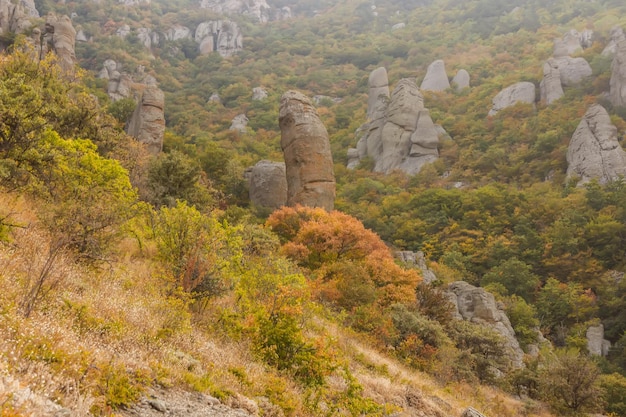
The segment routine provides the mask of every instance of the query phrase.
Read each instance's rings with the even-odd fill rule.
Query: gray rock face
[[[333,163],[328,134],[326,130],[310,100],[304,95],[296,91],[288,91],[281,98],[279,114],[279,124],[281,131],[281,146],[285,158],[288,193],[287,204],[291,206],[298,204],[311,207],[321,207],[330,211],[334,208],[335,188],[335,178],[333,168]]]
[[[488,114],[489,116],[493,116],[503,109],[511,106],[519,102],[523,103],[534,104],[536,96],[535,91],[535,85],[530,82],[519,82],[504,89],[496,95],[492,101],[493,105]]]
[[[180,25],[174,25],[165,31],[163,35],[166,40],[170,41],[174,41],[183,39],[187,39],[191,38],[191,30],[187,27]]]
[[[162,149],[165,128],[164,107],[164,93],[156,86],[149,85],[144,88],[143,92],[139,92],[138,103],[136,108],[126,128],[127,133],[137,139],[138,141],[147,145],[147,149],[153,154],[159,153]]]
[[[602,324],[598,324],[600,325],[590,326],[587,330],[586,335],[587,343],[587,347],[589,354],[597,356],[607,356],[609,352],[611,345],[610,341],[604,339],[604,328]]]
[[[470,88],[470,76],[468,72],[464,69],[460,69],[457,73],[453,79],[451,84],[454,85],[457,91],[460,91],[466,88]]]
[[[122,38],[126,38],[131,33],[131,29],[129,25],[125,24],[118,28],[116,32],[116,35]]]
[[[579,184],[583,184],[592,179],[597,179],[601,184],[617,179],[621,176],[626,176],[626,153],[621,147],[618,141],[617,128],[612,124],[608,113],[600,104],[594,104],[588,109],[573,135],[568,148],[566,157],[568,162],[567,177],[577,176],[581,178]]]
[[[495,300],[494,296],[482,288],[472,286],[472,285],[463,281],[457,281],[449,285],[446,293],[453,304],[456,308],[456,318],[487,326],[498,332],[504,338],[512,365],[516,367],[522,367],[523,363],[523,352],[515,336],[515,333],[506,314],[503,309]]]
[[[226,20],[219,20],[215,21],[209,21],[201,23],[196,29],[194,37],[195,41],[199,44],[199,51],[201,55],[205,55],[215,51],[224,57],[232,56],[243,48],[243,35],[238,25],[234,22]]]
[[[287,6],[280,8],[275,8],[271,6],[264,0],[200,0],[200,7],[210,10],[218,14],[225,15],[241,15],[249,17],[253,21],[260,23],[265,23],[269,21],[287,19],[292,17],[291,9]]]
[[[433,271],[429,269],[423,252],[421,251],[416,252],[408,251],[396,251],[395,256],[403,262],[408,264],[417,266],[421,271],[424,283],[429,284],[437,280],[437,277]]]
[[[560,73],[561,82],[563,86],[573,86],[578,84],[592,75],[592,70],[588,62],[582,57],[575,58],[567,57],[561,57],[556,59]]]
[[[615,106],[626,106],[626,38],[620,40],[616,43],[616,47],[612,64],[612,72],[610,82],[610,89],[609,96],[611,103]]]
[[[61,16],[60,18],[53,14],[49,14],[46,19],[46,30],[48,42],[53,50],[59,58],[59,64],[63,70],[69,73],[73,73],[76,62],[75,49],[76,32],[69,17],[67,16]]]
[[[602,52],[602,56],[608,56],[612,55],[616,52],[618,43],[626,39],[626,35],[621,27],[616,27],[611,30],[610,36],[610,40]]]
[[[20,34],[32,27],[31,19],[40,17],[33,0],[24,0],[17,2],[13,2],[9,0],[0,0],[0,34],[8,33],[10,32]]]
[[[439,157],[437,148],[439,139],[438,132],[427,109],[424,108],[422,95],[414,81],[410,79],[403,79],[398,83],[389,100],[386,100],[384,95],[379,95],[379,101],[371,100],[375,108],[371,113],[373,118],[357,130],[358,141],[357,146],[358,154],[360,159],[371,157],[375,161],[374,172],[389,173],[395,170],[401,170],[410,175],[418,173],[425,164],[435,161]],[[352,160],[351,167],[359,164]]]
[[[542,101],[549,105],[563,96],[564,93],[561,82],[561,76],[557,60],[551,58],[543,65],[543,79],[540,84],[540,96]]]
[[[558,38],[554,40],[554,47],[553,56],[556,58],[565,56],[569,56],[577,52],[582,51],[582,46],[581,41],[582,35],[577,30],[572,29],[561,38],[559,40]],[[588,33],[584,36],[590,38],[590,35]]]
[[[247,133],[247,124],[249,120],[245,114],[240,114],[236,116],[235,116],[232,121],[229,130],[233,130],[238,131],[241,133]]]
[[[449,88],[450,84],[445,70],[445,65],[443,60],[436,60],[429,65],[426,75],[424,79],[421,84],[420,89],[423,91],[443,91]]]
[[[261,101],[267,98],[268,97],[268,93],[267,92],[264,88],[260,87],[254,87],[252,91],[252,99],[254,100]]]
[[[380,119],[384,114],[384,110],[388,102],[390,93],[389,89],[387,72],[384,67],[379,67],[370,73],[368,83],[369,87],[367,116],[369,120]]]
[[[357,148],[349,148],[347,154],[347,168],[349,169],[353,169],[357,168],[360,163],[360,161],[359,152]]]
[[[251,168],[248,175],[249,191],[250,200],[255,206],[276,209],[285,205],[287,201],[287,189],[286,168],[284,162],[274,162],[263,160],[260,161]]]
[[[133,80],[129,75],[122,72],[122,66],[111,59],[107,59],[104,63],[102,69],[99,74],[99,78],[108,79],[107,92],[108,95],[112,101],[116,101],[133,96],[132,95],[132,88]]]

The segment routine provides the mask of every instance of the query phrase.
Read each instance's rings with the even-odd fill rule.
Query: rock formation
[[[487,417],[475,409],[471,407],[466,408],[460,417]]]
[[[428,268],[424,254],[422,251],[415,252],[409,251],[397,251],[395,254],[398,259],[407,264],[416,266],[420,269],[423,278],[422,283],[430,284],[438,279],[434,272]]]
[[[562,97],[564,93],[561,82],[561,77],[557,60],[551,57],[543,66],[543,79],[540,84],[540,99],[548,105]]]
[[[40,17],[33,0],[24,0],[17,2],[13,2],[9,0],[0,0],[0,34],[12,32],[13,33],[23,33],[32,26],[31,19]]]
[[[219,20],[215,21],[209,21],[201,23],[196,29],[194,37],[195,41],[199,44],[199,51],[201,55],[205,55],[215,51],[224,57],[231,56],[243,48],[243,35],[238,25],[234,22],[226,20]]]
[[[592,75],[592,69],[588,62],[582,57],[575,58],[567,57],[560,57],[556,59],[560,73],[561,82],[563,86],[573,86],[578,84]]]
[[[611,103],[615,106],[626,106],[626,39],[621,39],[616,44],[614,56],[612,64],[612,72],[610,80],[610,89],[609,96]]]
[[[554,40],[554,45],[553,56],[556,58],[566,56],[570,56],[575,53],[580,51],[584,48],[590,47],[592,43],[593,31],[587,29],[582,32],[572,29],[559,39],[558,38]]]
[[[497,94],[492,101],[493,105],[488,114],[489,116],[493,116],[503,109],[512,106],[518,102],[531,104],[535,104],[535,85],[530,82],[519,82],[504,89]]]
[[[232,130],[237,131],[241,133],[247,133],[247,125],[249,121],[249,120],[245,114],[240,114],[236,116],[235,116],[232,121],[229,130]]]
[[[267,92],[264,88],[260,87],[254,87],[252,91],[252,100],[262,101],[268,97],[268,93]]]
[[[53,14],[49,14],[46,19],[45,28],[46,36],[50,45],[51,43],[51,48],[59,58],[59,64],[62,69],[69,73],[73,73],[76,62],[75,47],[76,32],[69,17],[63,16],[59,18]]]
[[[132,95],[132,89],[133,81],[130,75],[122,73],[122,66],[111,59],[107,59],[104,63],[103,68],[97,77],[108,80],[107,91],[108,96],[110,97],[112,101],[116,101],[133,96]]]
[[[368,105],[367,116],[368,120],[373,120],[382,117],[384,113],[384,109],[387,105],[390,93],[389,89],[387,72],[384,67],[379,67],[370,73],[368,81],[369,88],[368,99]]]
[[[604,328],[602,324],[591,326],[587,329],[586,335],[587,343],[587,347],[589,354],[597,356],[607,356],[609,352],[611,345],[610,341],[604,339]]]
[[[122,38],[126,38],[131,33],[131,29],[129,25],[127,24],[125,24],[121,26],[116,30],[116,35]]]
[[[456,90],[460,91],[466,88],[470,87],[470,76],[468,72],[464,69],[460,69],[454,77],[451,84],[454,85]]]
[[[374,162],[374,171],[388,173],[397,169],[411,175],[417,174],[425,164],[435,161],[438,157],[438,149],[439,133],[433,122],[427,109],[424,108],[422,95],[414,81],[410,79],[401,79],[389,99],[388,93],[387,76],[385,68],[378,68],[369,76],[370,92],[368,99],[368,121],[357,130],[358,143],[356,149],[349,149],[349,166],[353,168],[357,166],[362,159],[370,157]]]
[[[421,84],[420,89],[423,91],[443,91],[449,88],[450,84],[445,70],[445,65],[443,60],[436,60],[429,65],[427,71],[426,75],[424,79]]]
[[[169,41],[174,41],[183,39],[187,39],[191,38],[191,30],[187,27],[179,25],[174,25],[164,32],[164,38]]]
[[[626,35],[621,27],[616,27],[611,30],[610,35],[610,40],[602,52],[602,56],[608,56],[612,55],[616,52],[618,43],[626,39]]]
[[[162,150],[163,138],[165,129],[164,106],[164,94],[159,88],[153,85],[148,85],[139,94],[137,106],[127,125],[126,131],[130,135],[136,138],[138,141],[147,145],[147,149],[153,154],[157,154]]]
[[[249,169],[246,175],[249,186],[249,194],[250,200],[255,206],[276,209],[285,205],[287,201],[287,184],[285,163],[262,160]]]
[[[255,22],[264,23],[273,20],[282,20],[291,17],[291,11],[289,7],[285,7],[278,9],[273,8],[264,0],[201,0],[200,7],[210,10],[218,14],[225,15],[243,15],[248,17]]]
[[[617,128],[612,124],[608,113],[600,104],[594,104],[588,109],[573,135],[568,148],[566,156],[568,164],[567,177],[576,176],[580,178],[579,184],[583,184],[592,179],[597,179],[601,184],[617,179],[621,176],[626,176],[626,153],[621,147],[618,141]]]
[[[279,114],[279,124],[281,131],[281,147],[284,153],[288,191],[287,204],[292,206],[298,204],[313,207],[321,207],[330,211],[334,208],[335,188],[335,179],[328,135],[326,130],[310,100],[304,95],[296,91],[288,91],[281,98]]]
[[[515,336],[515,333],[505,312],[502,306],[497,303],[493,295],[482,288],[475,287],[468,283],[463,281],[458,281],[450,284],[446,290],[446,293],[457,311],[453,311],[456,318],[487,326],[499,333],[503,337],[509,357],[513,366],[518,367],[522,367],[523,352]]]

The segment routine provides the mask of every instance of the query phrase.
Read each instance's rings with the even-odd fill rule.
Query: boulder
[[[248,178],[250,200],[255,206],[260,207],[275,209],[279,208],[285,205],[287,201],[287,184],[285,163],[262,160],[249,169]]]
[[[158,154],[162,149],[165,128],[164,107],[164,94],[158,87],[149,85],[142,90],[138,92],[138,103],[134,112],[126,127],[126,132],[135,138],[140,142],[146,144],[149,152],[153,154]]]
[[[240,114],[236,116],[235,116],[232,121],[229,130],[232,130],[237,131],[241,133],[247,133],[247,124],[249,120],[245,114]]]
[[[231,56],[243,48],[243,35],[238,25],[234,22],[227,20],[218,20],[214,21],[209,21],[201,23],[196,29],[194,37],[195,41],[199,44],[199,51],[201,55],[205,55],[215,51],[224,57]]]
[[[71,19],[66,15],[59,17],[51,13],[46,17],[45,30],[45,36],[50,50],[54,51],[59,58],[59,65],[66,73],[73,73],[76,62],[77,62],[75,54],[76,31],[72,24]]]
[[[601,356],[607,356],[609,352],[611,345],[610,341],[606,340],[604,337],[604,328],[602,324],[597,324],[599,325],[589,326],[586,333],[587,344],[587,348],[590,355]]]
[[[515,333],[505,312],[503,306],[496,302],[494,296],[482,288],[475,287],[468,283],[463,281],[458,281],[450,284],[445,291],[456,310],[454,314],[457,319],[461,319],[482,325],[488,326],[503,336],[510,361],[513,366],[518,368],[523,366],[523,352],[515,336]]]
[[[83,29],[78,29],[77,32],[75,41],[78,42],[88,42],[89,40]]]
[[[450,84],[445,70],[445,65],[443,60],[436,60],[429,65],[427,71],[426,75],[424,79],[421,84],[420,89],[423,91],[443,91],[449,88]]]
[[[558,61],[551,57],[543,66],[543,78],[540,84],[540,99],[548,105],[562,97],[564,93],[561,82],[561,76]]]
[[[567,57],[556,58],[560,75],[561,82],[563,86],[573,86],[578,84],[592,75],[592,70],[588,62],[582,57],[575,58]]]
[[[602,52],[602,56],[608,56],[612,55],[616,52],[618,43],[626,39],[626,35],[621,27],[614,27],[610,33],[610,39],[608,43]]]
[[[626,39],[621,39],[616,43],[616,47],[612,64],[612,72],[610,80],[610,86],[609,99],[614,106],[626,106]]]
[[[514,105],[519,102],[523,103],[534,104],[536,95],[535,92],[535,85],[530,82],[519,82],[504,89],[497,94],[492,101],[493,105],[488,114],[489,116],[493,116],[503,109]]]
[[[267,92],[264,88],[260,87],[254,87],[252,91],[252,100],[262,101],[268,97],[268,93]]]
[[[333,168],[333,163],[328,134],[309,98],[297,91],[288,91],[281,98],[279,114],[279,124],[281,131],[281,147],[284,153],[288,191],[287,204],[291,206],[299,204],[311,207],[321,207],[330,211],[334,208],[335,188],[335,178]]]
[[[388,82],[387,70],[383,67],[379,67],[370,73],[368,83],[369,87],[367,116],[369,120],[372,120],[380,118],[384,115],[384,109],[388,102],[390,94]]]
[[[568,163],[567,174],[568,178],[575,176],[580,178],[579,184],[584,184],[592,179],[596,179],[603,184],[617,179],[621,176],[626,176],[626,153],[621,147],[618,141],[617,129],[611,122],[608,112],[600,104],[594,104],[588,109],[573,135],[567,151],[566,158]]]
[[[468,72],[464,69],[460,69],[454,77],[451,84],[454,85],[456,90],[459,91],[470,87],[470,76]]]

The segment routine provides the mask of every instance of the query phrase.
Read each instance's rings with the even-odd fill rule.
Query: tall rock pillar
[[[284,153],[288,191],[287,204],[291,206],[298,204],[311,207],[321,207],[329,211],[334,208],[335,188],[335,178],[328,134],[309,98],[297,91],[288,91],[281,97],[279,116],[279,123],[281,131],[281,146]]]

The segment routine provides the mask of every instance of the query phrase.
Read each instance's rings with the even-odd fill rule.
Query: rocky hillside
[[[625,416],[626,376],[626,150],[626,6],[617,1],[522,1],[201,0],[0,1],[0,42],[4,48],[0,94],[0,268],[2,336],[0,363],[0,410],[8,415],[35,413],[153,415],[195,412],[264,415],[459,415],[470,405],[489,415],[572,415],[597,412]],[[32,248],[42,248],[29,266]]]

